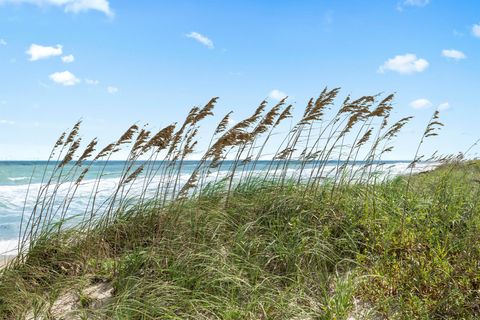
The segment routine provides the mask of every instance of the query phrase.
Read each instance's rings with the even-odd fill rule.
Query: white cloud
[[[476,37],[480,38],[480,24],[474,24],[472,27],[472,34]]]
[[[91,10],[102,12],[109,17],[113,17],[114,14],[110,7],[109,0],[0,0],[0,4],[4,3],[21,4],[29,4],[36,5],[40,7],[49,6],[54,6],[63,8],[65,12],[78,13]]]
[[[207,37],[199,33],[195,32],[190,32],[190,33],[186,35],[186,37],[191,38],[195,40],[204,45],[210,49],[213,49],[214,47],[213,41]]]
[[[440,111],[444,111],[445,110],[450,109],[450,105],[449,102],[443,102],[445,103],[441,103],[438,107],[439,112]]]
[[[116,87],[112,86],[108,86],[107,88],[107,92],[110,94],[114,94],[118,92],[120,90]]]
[[[41,46],[43,45],[32,44],[28,50],[27,49],[26,54],[30,55],[30,61],[35,61],[55,56],[59,56],[63,54],[63,50],[61,45],[56,45],[55,47],[49,46]]]
[[[422,72],[428,68],[429,64],[427,60],[420,58],[416,58],[418,57],[414,54],[409,53],[404,55],[398,55],[386,61],[383,65],[379,67],[378,72],[380,73],[384,73],[389,70],[397,72],[401,74],[412,74],[418,72]]]
[[[0,46],[6,46],[7,44],[7,42],[2,38],[0,38]]]
[[[61,59],[63,63],[70,63],[74,62],[75,58],[72,54],[64,56]]]
[[[430,0],[405,0],[404,2],[403,0],[403,5],[406,6],[412,6],[423,7],[429,4]]]
[[[13,121],[0,119],[0,125],[13,125],[16,123]]]
[[[70,12],[77,13],[85,11],[94,10],[102,12],[108,16],[113,17],[114,14],[110,7],[108,0],[73,0],[68,2],[65,6],[65,11]],[[57,1],[59,0],[52,0]]]
[[[422,99],[418,99],[411,102],[410,105],[412,108],[417,109],[423,109],[428,108],[434,105],[427,99],[423,98]]]
[[[404,7],[424,7],[429,4],[430,0],[402,0],[397,3],[397,10],[399,11],[403,11]]]
[[[453,59],[458,60],[465,59],[466,57],[466,56],[463,52],[453,49],[444,49],[446,50],[442,50],[442,56]]]
[[[85,79],[85,83],[89,85],[98,85],[99,83],[99,81],[97,80],[89,79]]]
[[[49,76],[52,81],[58,84],[60,84],[64,86],[73,86],[79,83],[81,81],[74,74],[68,71],[64,71],[62,72],[56,72],[52,74]]]
[[[269,97],[272,99],[276,100],[280,100],[286,97],[288,95],[283,92],[279,90],[275,89],[269,93]]]

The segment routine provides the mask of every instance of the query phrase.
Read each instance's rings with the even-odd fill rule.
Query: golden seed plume
[[[291,117],[291,110],[293,106],[292,105],[288,105],[282,112],[275,123],[274,126],[275,127],[281,123],[284,120]]]
[[[77,161],[77,164],[79,164],[83,161],[90,157],[95,150],[95,146],[96,146],[98,141],[97,140],[95,137],[87,146],[82,154]]]
[[[66,145],[72,142],[76,136],[77,136],[79,132],[80,126],[82,122],[80,119],[74,126],[70,132],[64,144],[65,145]]]
[[[132,148],[132,153],[135,153],[140,150],[144,148],[143,147],[148,139],[151,133],[150,131],[143,128],[142,128],[138,135]]]
[[[75,183],[77,185],[83,180],[89,170],[88,166],[87,168],[85,168],[77,179]]]
[[[199,111],[195,118],[194,122],[196,123],[202,120],[208,116],[212,116],[213,114],[212,110],[213,110],[216,103],[218,99],[218,97],[214,97]]]
[[[373,130],[371,127],[361,138],[357,143],[356,146],[359,147],[366,143],[370,138],[372,134]]]
[[[147,142],[143,148],[144,152],[148,149],[153,147],[157,148],[157,151],[162,150],[166,148],[170,142],[172,138],[173,132],[175,128],[176,124],[172,124],[162,129],[157,133]]]
[[[74,155],[80,146],[81,138],[76,139],[71,145],[64,158],[60,163],[58,166],[60,168],[64,166],[72,160]]]
[[[138,129],[139,129],[137,125],[135,124],[131,126],[121,135],[117,142],[117,145],[126,144],[124,143],[129,143],[133,137],[133,136]]]
[[[143,171],[144,167],[143,163],[142,165],[137,168],[134,172],[127,177],[123,183],[126,184],[130,183],[132,181]]]
[[[95,161],[106,156],[108,154],[113,151],[116,145],[115,143],[110,143],[112,144],[109,144],[105,147],[95,156],[94,161]]]
[[[226,130],[227,127],[229,123],[231,114],[234,113],[231,111],[224,116],[224,117],[219,123],[216,129],[215,130],[214,135],[216,135]]]
[[[55,149],[60,146],[64,144],[63,138],[64,139],[66,135],[66,132],[63,132],[57,140],[54,145],[54,149]]]

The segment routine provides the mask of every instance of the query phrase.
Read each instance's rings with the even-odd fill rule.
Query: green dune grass
[[[466,162],[444,165],[429,173],[413,176],[407,193],[405,177],[372,186],[358,185],[341,187],[332,197],[328,187],[315,194],[299,185],[280,186],[259,183],[236,187],[226,206],[224,192],[212,192],[199,198],[172,204],[164,209],[152,208],[148,205],[124,213],[108,226],[95,228],[87,233],[75,229],[39,240],[22,263],[18,262],[2,272],[0,283],[0,315],[5,318],[27,315],[48,315],[55,300],[70,292],[76,296],[74,313],[85,318],[160,319],[346,319],[350,316],[369,318],[474,319],[480,315],[480,245],[480,162]],[[98,283],[107,283],[113,287],[112,296],[99,304],[83,295],[82,290]]]

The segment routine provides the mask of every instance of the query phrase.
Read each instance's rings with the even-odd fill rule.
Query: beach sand
[[[0,257],[0,269],[1,269],[8,264],[8,262],[12,260],[15,256],[11,255],[3,255],[1,256]]]

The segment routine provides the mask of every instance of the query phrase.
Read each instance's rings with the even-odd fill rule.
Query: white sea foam
[[[9,255],[16,255],[18,252],[18,239],[11,239],[9,240],[0,240],[0,256]]]
[[[13,182],[17,181],[21,181],[29,179],[29,177],[10,177],[6,178],[10,181],[14,181]]]

